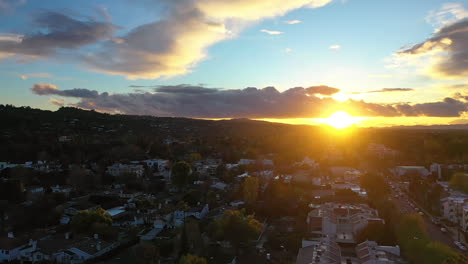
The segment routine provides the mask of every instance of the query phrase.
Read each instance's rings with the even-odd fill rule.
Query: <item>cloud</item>
[[[154,90],[155,92],[162,93],[186,94],[198,94],[213,93],[218,91],[218,89],[212,88],[207,88],[199,86],[195,86],[183,84],[179,85],[173,85],[157,86]]]
[[[38,57],[44,57],[53,55],[62,50],[71,50],[103,40],[111,38],[118,27],[111,24],[89,20],[85,21],[78,20],[56,12],[45,11],[34,17],[33,22],[34,33],[21,35],[17,34],[2,34],[3,37],[0,37],[0,57],[18,55],[22,55],[33,58]]]
[[[99,6],[95,9],[99,16],[106,21],[110,22],[112,21],[112,17],[108,11],[108,8],[104,6]]]
[[[164,1],[166,16],[149,23],[141,25],[133,29],[128,34],[119,37],[121,44],[110,41],[105,42],[98,50],[83,56],[83,60],[92,70],[112,74],[123,75],[130,79],[153,79],[168,76],[186,74],[198,63],[208,57],[207,49],[218,42],[236,37],[243,29],[251,24],[267,18],[271,18],[284,15],[290,11],[301,8],[317,8],[329,3],[333,0],[291,0],[287,1],[279,0],[180,0],[178,1]]]
[[[299,20],[287,20],[289,21],[285,21],[285,23],[290,25],[295,24],[301,23],[303,21]]]
[[[77,62],[93,71],[125,76],[130,79],[149,79],[186,74],[200,62],[208,57],[208,48],[221,41],[234,38],[244,29],[250,25],[264,19],[277,17],[300,8],[317,8],[332,2],[332,0],[185,0],[166,1],[142,1],[146,8],[153,8],[157,4],[159,10],[165,10],[162,14],[155,16],[154,20],[127,30],[125,34],[118,36],[114,35],[118,27],[109,23],[72,18],[55,12],[46,12],[36,19],[31,29],[35,34],[21,34],[21,42],[7,41],[0,41],[0,57],[23,55],[27,59],[52,57]],[[61,52],[73,49],[75,51],[69,57],[59,56]],[[97,44],[85,50],[80,48],[90,44]],[[109,19],[101,8],[101,15],[105,19]]]
[[[273,87],[268,87],[261,89],[250,87],[244,89],[226,90],[187,85],[159,86],[152,92],[138,91],[140,92],[110,94],[106,92],[102,93],[84,89],[61,90],[51,84],[36,84],[32,89],[34,93],[41,95],[56,95],[64,97],[73,97],[81,99],[74,106],[86,109],[93,109],[104,112],[140,115],[169,116],[180,116],[198,118],[228,118],[237,117],[260,118],[304,118],[325,117],[338,110],[343,110],[355,116],[444,116],[457,117],[468,111],[468,102],[458,97],[451,98],[447,97],[443,101],[414,104],[403,103],[393,104],[386,104],[368,103],[363,101],[349,100],[342,102],[337,101],[329,97],[316,96],[317,92],[332,94],[337,88],[328,89],[323,86],[315,86],[307,88],[297,87],[280,92]]]
[[[464,6],[460,3],[447,3],[442,5],[442,7],[438,10],[432,10],[426,18],[427,22],[433,25],[436,30],[449,25],[457,21],[462,20],[468,17],[468,10],[464,9]]]
[[[306,92],[309,94],[315,94],[328,95],[332,95],[336,93],[340,92],[340,89],[331,87],[324,85],[320,85],[322,86],[313,86],[306,88]]]
[[[127,87],[134,88],[154,88],[158,86],[159,85],[151,85],[147,86],[143,85],[130,85]]]
[[[393,75],[389,74],[372,74],[368,76],[371,78],[393,78]]]
[[[284,51],[286,53],[290,53],[294,50],[291,48],[285,48]]]
[[[58,89],[56,85],[47,83],[36,83],[38,84],[34,84],[32,88],[31,87],[32,92],[38,95],[56,95],[65,97],[86,98],[95,98],[99,96],[98,92],[94,90],[90,90],[82,88],[77,88],[66,90],[62,90]]]
[[[334,45],[332,45],[328,48],[332,50],[337,50],[341,49],[341,46],[336,44]]]
[[[401,104],[396,106],[399,112],[407,116],[422,116],[445,117],[457,117],[468,110],[468,103],[460,101],[456,99],[447,97],[443,101],[439,102],[432,102],[416,104],[415,105]]]
[[[49,101],[52,104],[58,106],[64,106],[65,102],[66,101],[62,98],[50,98]]]
[[[259,30],[262,32],[270,35],[279,35],[285,33],[280,31],[274,31],[265,29],[261,29],[263,30]]]
[[[19,77],[24,80],[31,78],[52,78],[53,76],[52,74],[48,73],[30,73],[28,74],[19,74]]]
[[[444,25],[434,33],[433,36],[422,42],[405,49],[394,54],[394,61],[392,67],[414,67],[421,70],[424,74],[436,79],[465,79],[468,75],[468,18],[465,10],[462,15],[457,15],[456,18],[464,17],[464,19],[442,23]]]
[[[450,89],[459,90],[466,89],[464,90],[468,91],[468,83],[461,83],[457,84],[449,84],[444,86],[444,87]]]
[[[459,99],[463,100],[468,101],[468,93],[464,94],[460,93],[456,93],[452,96],[454,97],[452,98]]]
[[[12,11],[16,8],[25,4],[26,2],[26,0],[0,0],[0,15],[11,12]]]
[[[375,90],[360,92],[353,92],[350,94],[361,94],[374,93],[378,93],[395,92],[401,92],[414,91],[414,89],[412,88],[384,88],[379,90]]]

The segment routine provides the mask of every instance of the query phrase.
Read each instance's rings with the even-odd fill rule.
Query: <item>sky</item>
[[[314,124],[338,111],[344,111],[356,117],[360,126],[455,124],[468,123],[468,0],[449,1],[431,0],[398,0],[386,1],[364,0],[118,0],[109,1],[0,0],[0,103],[54,110],[62,106],[71,106],[111,113],[202,118],[251,118],[278,122]]]

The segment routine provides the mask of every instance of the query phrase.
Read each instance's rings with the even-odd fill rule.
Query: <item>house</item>
[[[462,195],[458,196],[452,196],[446,197],[441,199],[442,217],[453,223],[459,225],[466,233],[468,230],[468,195]]]
[[[17,164],[12,164],[8,162],[0,162],[0,170],[2,170],[8,168],[13,168],[21,165]]]
[[[117,206],[119,207],[115,207],[107,210],[106,211],[111,217],[112,218],[116,218],[125,213],[126,211],[124,207],[122,206]]]
[[[122,175],[128,174],[132,174],[138,177],[142,177],[144,173],[144,169],[143,165],[122,164],[115,164],[107,167],[107,173],[115,177],[124,176]]]
[[[142,239],[140,240],[145,240],[147,241],[152,240],[156,238],[158,234],[162,232],[166,225],[164,220],[160,218],[159,218],[155,220],[153,224],[153,228],[148,232],[140,237]]]
[[[397,156],[399,153],[399,152],[390,148],[389,148],[382,144],[374,144],[372,143],[368,145],[368,153],[381,159],[385,158],[389,158]]]
[[[209,207],[207,203],[205,206],[201,207],[196,207],[188,208],[190,209],[184,211],[178,210],[174,211],[173,216],[173,221],[175,227],[180,226],[184,223],[184,219],[188,217],[192,216],[198,219],[204,219],[207,214],[209,211]]]
[[[422,177],[426,177],[430,175],[429,171],[423,166],[398,166],[392,170],[395,176],[402,177],[406,177],[410,175],[417,175]]]
[[[37,245],[37,241],[24,237],[15,237],[13,232],[9,232],[7,236],[0,238],[0,262],[4,261],[9,262],[15,260],[20,260],[24,256],[28,255],[29,252],[36,250]]]
[[[354,205],[333,203],[325,203],[310,212],[307,217],[307,223],[310,234],[313,234],[323,236],[327,236],[336,239],[337,242],[346,243],[355,243],[354,239],[356,234],[367,226],[370,222],[375,222],[385,224],[384,220],[378,217],[378,211],[369,207],[367,204]]]
[[[240,165],[248,165],[255,164],[256,161],[252,159],[240,159],[238,163]]]
[[[400,257],[400,250],[399,246],[382,246],[378,245],[375,241],[364,241],[356,246],[356,254],[360,264],[391,264],[404,263]]]
[[[211,185],[210,187],[216,189],[220,190],[224,190],[226,189],[228,185],[227,184],[220,181],[216,182],[216,183]]]
[[[65,197],[69,197],[70,193],[74,190],[73,189],[72,187],[68,187],[57,185],[55,186],[51,186],[51,189],[53,193],[61,193],[65,195]]]
[[[442,166],[440,164],[434,163],[430,165],[429,169],[430,173],[437,176],[437,179],[442,179]]]
[[[117,248],[121,244],[118,242],[109,242],[99,239],[98,235],[95,235],[94,238],[84,238],[61,250],[53,254],[54,258],[57,263],[66,264],[79,264],[89,260],[103,255]]]
[[[59,142],[69,142],[73,139],[69,136],[59,136],[58,139]]]
[[[302,248],[300,248],[296,260],[296,264],[338,264],[342,263],[341,260],[341,250],[339,246],[333,239],[327,237],[321,239],[317,241],[309,241],[303,242]]]
[[[399,246],[380,246],[374,241],[366,241],[359,244],[354,247],[344,247],[336,242],[333,238],[325,237],[317,240],[307,241],[302,240],[302,246],[299,250],[296,261],[296,264],[360,264],[401,264],[405,263],[400,256],[400,250]]]
[[[318,169],[320,164],[313,160],[308,157],[305,157],[302,161],[296,162],[293,165],[293,166],[298,167],[309,167],[311,169]]]
[[[274,164],[273,160],[267,159],[263,159],[262,161],[261,159],[261,164],[264,166],[269,167],[273,167],[274,165]]]

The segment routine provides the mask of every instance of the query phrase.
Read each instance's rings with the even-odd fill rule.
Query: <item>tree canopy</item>
[[[189,255],[182,256],[179,261],[179,264],[206,264],[208,263],[206,259],[202,257],[197,256],[188,254]]]
[[[111,217],[104,209],[100,208],[93,211],[83,210],[85,211],[80,211],[77,215],[72,218],[71,225],[74,230],[79,233],[89,233],[90,231],[94,233],[100,233],[103,228],[111,226],[112,222]]]
[[[244,210],[227,210],[224,214],[220,219],[215,220],[214,224],[215,230],[215,237],[219,239],[224,239],[230,242],[235,248],[239,248],[241,245],[257,238],[261,231],[263,226],[259,221],[255,219],[253,215],[246,215]]]
[[[183,161],[179,161],[173,165],[171,175],[172,181],[175,185],[179,187],[179,188],[184,186],[189,183],[189,177],[191,169],[190,165],[187,162]]]

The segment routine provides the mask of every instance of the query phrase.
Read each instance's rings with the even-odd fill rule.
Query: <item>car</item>
[[[467,250],[465,246],[460,242],[459,241],[455,241],[454,243],[460,250],[465,251]]]
[[[440,230],[442,231],[440,232],[446,233],[447,232],[446,228],[442,227]]]
[[[423,212],[419,212],[419,215],[424,215],[424,213]]]

